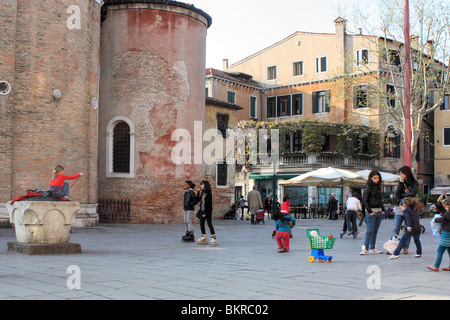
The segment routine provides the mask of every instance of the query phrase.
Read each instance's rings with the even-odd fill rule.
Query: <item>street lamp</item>
[[[279,161],[279,130],[277,129],[272,129],[271,132],[271,158],[273,166],[273,193],[272,208],[272,212],[276,212],[277,210],[277,198],[278,180],[277,165]]]

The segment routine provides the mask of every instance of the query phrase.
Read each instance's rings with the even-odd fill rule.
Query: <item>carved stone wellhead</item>
[[[23,253],[35,254],[58,253],[77,253],[81,252],[81,246],[74,244],[69,244],[71,225],[75,224],[76,220],[76,213],[80,208],[80,204],[76,202],[42,201],[17,201],[12,204],[10,201],[6,206],[10,215],[10,221],[14,226],[16,235],[17,243],[8,243],[9,249],[15,247],[14,251],[19,251]],[[79,248],[74,251],[73,246]],[[32,251],[41,253],[31,253]]]

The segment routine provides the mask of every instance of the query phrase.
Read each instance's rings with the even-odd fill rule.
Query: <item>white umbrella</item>
[[[450,194],[450,186],[446,186],[448,187],[437,187],[432,189],[431,192],[432,195],[439,195],[443,194],[444,191],[446,194]]]
[[[400,180],[400,176],[398,175],[393,174],[385,172],[378,172],[381,174],[382,182],[386,185],[397,185]],[[359,174],[365,181],[367,181],[369,175],[371,171],[372,170],[362,170],[355,173]]]
[[[345,184],[361,183],[362,179],[361,175],[354,172],[348,170],[329,167],[330,168],[323,168],[313,171],[307,173],[299,176],[292,179],[278,182],[281,185],[305,185],[328,186],[337,185],[341,186]]]

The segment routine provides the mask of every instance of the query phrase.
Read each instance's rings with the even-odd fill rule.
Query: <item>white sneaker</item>
[[[362,250],[360,254],[361,255],[367,255],[368,253],[367,249],[366,249],[365,245],[362,245]]]
[[[389,258],[389,260],[391,260],[399,258],[399,255],[391,255]]]
[[[422,256],[419,254],[415,254],[414,256],[415,258],[419,258]]]
[[[372,249],[374,250],[370,250],[369,253],[374,254],[380,254],[383,252],[376,249]]]

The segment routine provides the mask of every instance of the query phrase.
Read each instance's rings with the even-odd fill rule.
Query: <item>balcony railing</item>
[[[378,160],[370,157],[347,157],[342,155],[316,154],[304,155],[306,154],[286,154],[279,156],[279,161],[277,162],[277,166],[282,167],[305,167],[309,166],[330,167],[328,166],[337,167],[344,167],[367,168],[374,168],[378,167]],[[253,165],[253,167],[268,167],[272,166],[272,159],[265,157],[258,157],[257,165]]]

